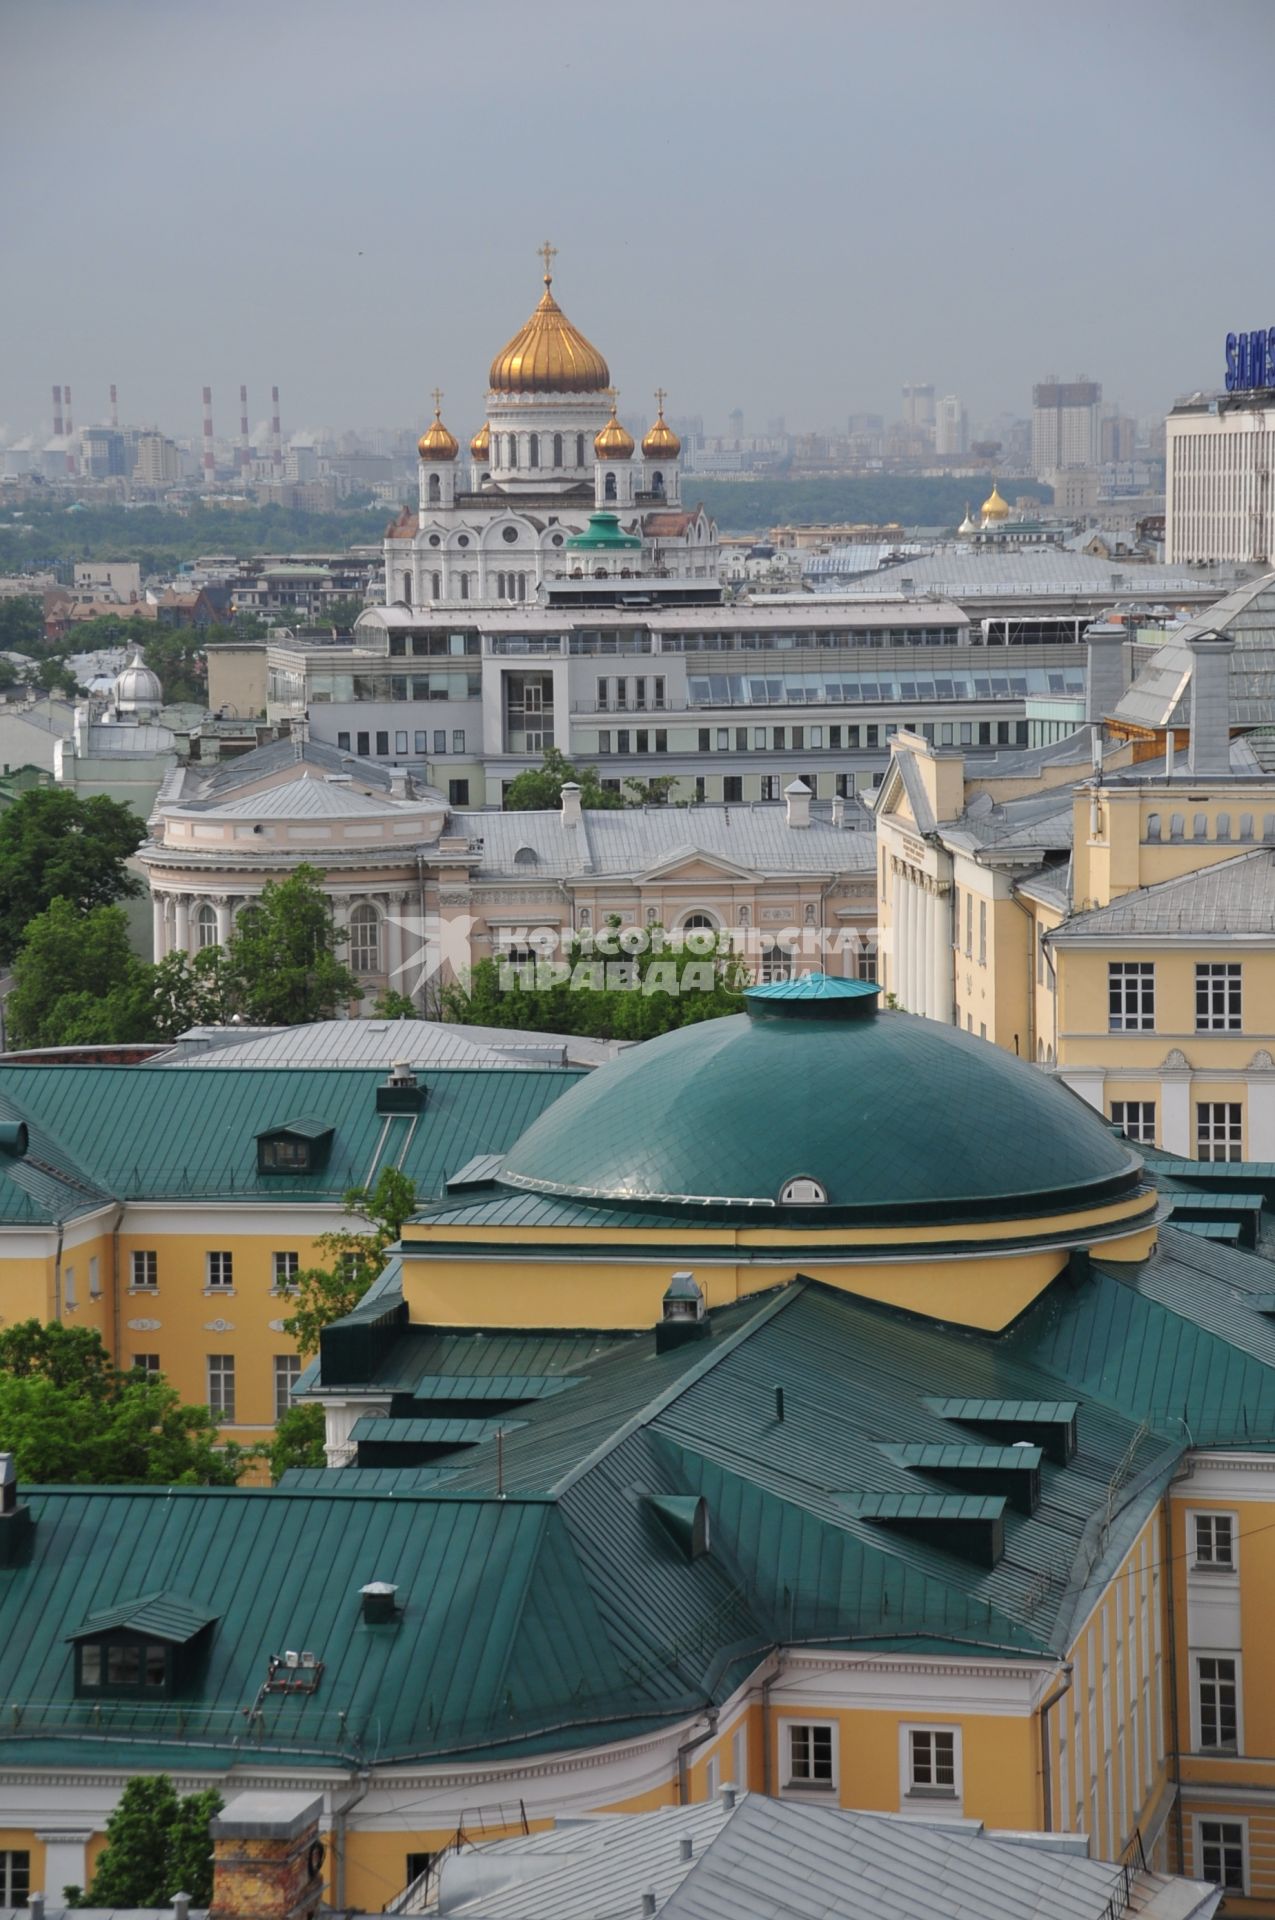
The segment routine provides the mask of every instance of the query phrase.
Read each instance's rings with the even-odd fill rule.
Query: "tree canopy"
[[[213,1883],[211,1822],[225,1804],[215,1787],[180,1798],[169,1776],[135,1775],[127,1781],[117,1805],[107,1820],[106,1839],[88,1889],[49,1890],[50,1901],[57,1905],[64,1890],[68,1906],[114,1909],[150,1909],[170,1907],[174,1893],[187,1892],[194,1907],[207,1908],[212,1902]]]
[[[0,1330],[0,1451],[12,1452],[19,1480],[39,1484],[234,1485],[241,1470],[244,1452],[234,1445],[219,1445],[216,1424],[207,1407],[182,1404],[179,1394],[161,1377],[116,1368],[95,1330],[32,1319]]]
[[[13,966],[14,986],[5,1008],[11,1043],[21,1047],[109,1044],[158,1038],[152,991],[153,969],[139,959],[130,946],[125,910],[105,905],[84,911],[60,897],[30,921]]]
[[[321,889],[321,872],[304,862],[286,880],[268,882],[259,896],[241,908],[227,954],[229,994],[237,1011],[250,1023],[264,1025],[295,1025],[333,1017],[340,1006],[364,997],[355,977],[335,951],[347,937],[333,922],[330,904]]]
[[[124,864],[146,837],[145,823],[132,808],[101,795],[83,799],[68,789],[54,786],[25,791],[0,816],[0,961],[12,960],[30,923],[57,899],[66,900],[81,913],[142,893],[142,883]]]
[[[504,807],[506,811],[532,811],[558,808],[561,803],[561,788],[572,781],[581,788],[581,806],[587,809],[615,809],[625,805],[620,793],[602,787],[597,769],[592,767],[576,768],[557,747],[545,751],[541,767],[524,770],[512,780],[505,792]]]
[[[351,1228],[322,1235],[317,1242],[328,1264],[301,1271],[295,1278],[294,1312],[283,1323],[285,1331],[295,1340],[303,1356],[317,1353],[322,1328],[352,1311],[384,1268],[386,1251],[398,1241],[404,1224],[416,1210],[417,1198],[414,1182],[395,1168],[385,1166],[371,1188],[354,1188],[343,1196],[346,1214],[369,1222],[371,1232]]]
[[[44,635],[44,622],[42,601],[36,596],[17,595],[0,598],[0,652],[12,651],[32,656],[39,651]]]

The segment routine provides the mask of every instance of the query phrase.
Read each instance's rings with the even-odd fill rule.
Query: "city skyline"
[[[966,23],[930,4],[897,8],[886,23],[851,10],[798,9],[792,66],[776,63],[772,18],[754,6],[647,9],[643,37],[572,3],[549,10],[563,31],[529,38],[513,10],[498,3],[478,21],[446,0],[427,13],[382,0],[354,15],[342,5],[253,10],[235,0],[200,18],[141,0],[102,9],[68,1],[11,15],[4,147],[42,156],[8,222],[18,303],[0,383],[0,421],[12,436],[43,430],[53,383],[71,380],[79,425],[106,417],[108,385],[119,385],[122,418],[198,434],[201,387],[212,384],[223,438],[233,436],[243,380],[257,421],[270,385],[280,383],[291,430],[422,421],[436,382],[458,433],[481,420],[487,362],[535,304],[545,234],[558,246],[554,293],[608,359],[626,411],[663,384],[671,411],[722,423],[739,406],[755,429],[782,412],[790,432],[826,430],[858,409],[898,416],[901,381],[927,379],[979,417],[1029,413],[1032,383],[1085,368],[1132,415],[1164,412],[1177,394],[1221,383],[1223,334],[1252,321],[1265,292],[1233,180],[1257,177],[1265,152],[1261,59],[1237,64],[1224,93],[1197,85],[1218,41],[1275,51],[1275,15],[1239,0],[1207,16],[1183,5],[1072,9],[1066,23],[1004,19],[973,38]],[[1105,63],[1136,78],[1135,109],[1099,120],[1087,103]],[[1210,274],[1182,270],[1181,232],[1208,232]],[[1158,311],[1131,324],[1123,286],[1167,288]],[[1042,124],[1072,136],[1038,147]],[[126,111],[140,89],[146,116]]]

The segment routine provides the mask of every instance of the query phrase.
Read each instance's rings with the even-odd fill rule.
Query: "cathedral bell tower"
[[[618,395],[613,391],[611,395],[611,411],[609,419],[595,436],[593,443],[595,459],[595,501],[599,508],[632,507],[635,503],[635,441],[618,420],[616,406]]]

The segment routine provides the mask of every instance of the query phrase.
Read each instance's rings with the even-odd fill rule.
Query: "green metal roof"
[[[896,1013],[846,1019],[820,1017],[816,998],[807,1017],[790,1001],[785,1019],[733,1016],[690,1025],[631,1049],[595,1071],[533,1124],[505,1155],[501,1185],[573,1200],[678,1207],[703,1220],[706,1210],[774,1208],[787,1181],[806,1175],[824,1187],[832,1217],[883,1223],[1014,1218],[1091,1206],[1139,1188],[1142,1163],[1078,1096],[1018,1058],[950,1027]]]
[[[838,1497],[846,1508],[861,1518],[880,1520],[927,1520],[985,1522],[1002,1518],[1006,1507],[1005,1496],[949,1495],[880,1492],[874,1493],[843,1494]]]
[[[448,1175],[482,1151],[502,1151],[582,1076],[578,1071],[555,1068],[484,1069],[442,1068],[427,1073],[428,1101],[421,1113],[387,1117],[376,1110],[376,1089],[385,1082],[382,1069],[172,1067],[156,1074],[132,1067],[0,1065],[0,1104],[6,1117],[26,1119],[32,1129],[32,1155],[25,1161],[0,1160],[0,1202],[6,1219],[60,1218],[110,1199],[165,1197],[339,1202],[347,1189],[368,1183],[384,1165],[400,1165],[424,1199],[443,1193]],[[301,1125],[315,1132],[334,1131],[325,1166],[312,1172],[258,1172],[257,1136]],[[23,1199],[36,1211],[19,1212]]]
[[[620,530],[618,515],[611,511],[596,511],[590,515],[588,525],[583,532],[569,537],[566,542],[567,551],[580,551],[634,550],[641,548],[641,536],[625,534]]]
[[[185,1644],[196,1637],[218,1619],[217,1613],[197,1605],[181,1596],[160,1589],[88,1615],[80,1627],[65,1637],[71,1641],[98,1636],[114,1629],[127,1628],[150,1638],[175,1644]]]
[[[884,1443],[881,1451],[901,1465],[917,1469],[944,1470],[962,1470],[1031,1471],[1040,1468],[1043,1450],[1032,1445],[1003,1447],[987,1445],[905,1443],[898,1445]]]
[[[413,1442],[441,1447],[469,1447],[503,1429],[503,1423],[495,1420],[435,1419],[409,1417],[397,1418],[362,1416],[355,1423],[350,1435],[353,1441],[375,1441],[401,1443]]]
[[[822,1001],[873,1001],[882,991],[877,983],[840,978],[816,972],[788,979],[766,983],[745,989],[744,998],[749,1005],[758,1004]]]
[[[959,1422],[1009,1424],[1016,1422],[1039,1424],[1066,1424],[1075,1419],[1079,1408],[1074,1401],[1059,1402],[992,1399],[936,1398],[927,1401],[927,1406],[942,1418]]]
[[[302,1116],[275,1123],[259,1132],[257,1138],[268,1138],[280,1134],[288,1134],[311,1140],[319,1140],[329,1137],[335,1128],[332,1119],[311,1115]]]

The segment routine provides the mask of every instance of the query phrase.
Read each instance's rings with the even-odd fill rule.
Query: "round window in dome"
[[[785,1183],[781,1190],[779,1198],[781,1205],[819,1205],[827,1203],[827,1193],[823,1186],[812,1178],[803,1176],[794,1178]]]
[[[429,545],[436,549],[441,543],[441,537],[436,533],[429,536]]]
[[[502,530],[502,537],[507,543],[512,544],[516,542],[518,538],[518,531],[516,527],[512,525],[507,525]]]

